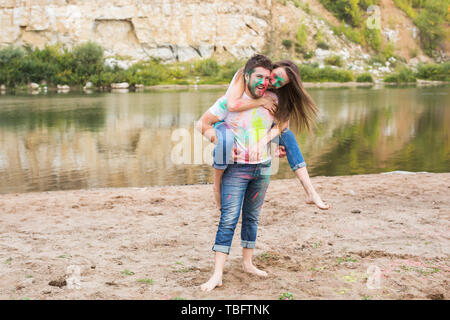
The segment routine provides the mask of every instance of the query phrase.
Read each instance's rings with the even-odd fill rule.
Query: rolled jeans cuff
[[[227,254],[231,253],[230,252],[230,246],[220,245],[214,244],[213,248],[211,249],[216,252],[221,252]]]
[[[246,248],[252,249],[255,248],[255,241],[251,241],[241,240],[241,247]]]
[[[292,171],[294,171],[294,172],[299,169],[303,167],[306,167],[306,162],[302,162],[298,164],[296,164],[296,165],[292,167]]]
[[[221,165],[214,163],[212,164],[213,168],[220,170],[225,170],[228,166],[227,164]]]

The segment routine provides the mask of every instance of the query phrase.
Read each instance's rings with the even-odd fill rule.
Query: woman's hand
[[[276,111],[277,107],[276,102],[273,98],[269,96],[270,97],[266,97],[260,98],[262,101],[262,106],[266,109],[273,115]]]
[[[284,146],[278,146],[277,151],[276,149],[275,155],[280,158],[284,158],[286,155],[286,151]]]

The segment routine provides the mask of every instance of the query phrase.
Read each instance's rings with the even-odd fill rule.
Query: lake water
[[[132,187],[212,183],[212,170],[207,161],[211,151],[206,142],[199,146],[193,130],[194,123],[225,90],[152,91],[123,93],[79,93],[36,95],[0,95],[0,193],[25,192],[106,187]],[[317,126],[312,132],[301,132],[297,137],[311,176],[324,175],[328,176],[376,173],[396,170],[442,172],[450,172],[450,86],[435,87],[406,87],[307,89],[321,110]],[[191,137],[192,155],[185,154],[191,164],[178,164],[173,161],[179,136]],[[273,179],[294,177],[286,159],[282,159]]]

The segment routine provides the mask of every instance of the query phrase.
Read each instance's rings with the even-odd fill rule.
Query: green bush
[[[299,68],[302,81],[309,82],[349,82],[354,80],[354,76],[351,71],[342,69],[334,68],[327,66],[323,68],[319,68],[317,64],[301,64]]]
[[[78,84],[82,84],[88,81],[89,77],[95,74],[102,73],[104,60],[103,59],[103,48],[99,45],[95,43],[91,42],[87,42],[76,46],[73,50],[73,55],[75,62],[75,72],[77,76],[76,81]]]
[[[336,66],[338,67],[342,67],[343,63],[341,57],[337,55],[333,55],[333,56],[326,57],[324,61],[326,63],[324,64]]]
[[[342,23],[338,26],[332,26],[332,28],[335,34],[340,35],[344,35],[351,41],[358,44],[363,45],[364,43],[362,34],[360,30],[349,26],[345,26],[345,25],[346,24]]]
[[[419,52],[418,53],[418,48],[410,48],[409,53],[410,58],[414,58],[417,57]]]
[[[184,68],[179,66],[175,66],[170,69],[170,77],[177,79],[182,79],[186,77],[187,76],[187,72],[186,68]]]
[[[425,6],[425,2],[428,0],[412,0],[412,7],[415,8],[423,8]]]
[[[130,79],[137,84],[152,85],[156,85],[166,80],[170,77],[170,73],[169,66],[161,64],[159,60],[153,59],[148,61],[136,63],[128,69],[128,75]]]
[[[205,59],[197,61],[195,65],[195,70],[199,75],[211,77],[217,76],[219,72],[219,65],[215,59],[211,58],[207,59]]]
[[[419,30],[421,42],[425,52],[431,57],[432,53],[445,38],[448,33],[446,27],[450,22],[449,6],[448,1],[436,0],[429,0],[424,4],[424,8],[420,10],[420,12],[414,20],[414,22],[417,26]]]
[[[308,60],[312,58],[314,55],[314,51],[309,51],[307,52],[303,55],[304,59]]]
[[[314,36],[314,38],[318,43],[320,42],[324,42],[324,37],[323,32],[319,29]]]
[[[300,48],[305,48],[308,40],[308,32],[306,24],[301,23],[297,30],[296,38],[298,46],[302,47]]]
[[[380,0],[361,0],[359,1],[359,5],[365,12],[367,9],[367,8],[373,5],[380,5]]]
[[[383,55],[386,60],[392,57],[398,58],[395,54],[394,52],[395,50],[393,42],[390,42],[383,48],[382,53]]]
[[[374,80],[371,74],[366,72],[367,73],[363,73],[357,76],[356,81],[359,82],[372,82],[373,84]]]
[[[427,54],[431,56],[433,51],[440,45],[445,38],[447,32],[446,29],[449,22],[450,24],[449,4],[448,0],[394,0],[395,4],[409,16],[414,22],[418,28],[420,33],[420,39],[425,52]]]
[[[327,43],[323,41],[319,41],[317,44],[317,47],[324,50],[329,50],[330,48],[330,47]]]
[[[337,18],[346,22],[354,27],[360,26],[362,22],[363,18],[363,14],[359,5],[359,0],[320,0],[321,3],[329,10],[334,13]]]
[[[283,41],[282,39],[282,44],[285,48],[289,50],[292,46],[293,42],[291,41],[293,40],[285,39]]]
[[[367,44],[373,49],[377,52],[379,52],[381,48],[382,42],[382,38],[380,29],[375,28],[371,29],[366,26],[363,28],[363,32],[364,38]]]
[[[0,84],[4,84],[9,87],[11,87],[17,84],[21,84],[25,83],[23,76],[19,67],[25,55],[24,51],[22,49],[13,47],[14,46],[9,46],[5,48],[0,50]]]
[[[395,5],[405,12],[408,16],[412,19],[416,18],[417,14],[415,10],[413,9],[412,5],[411,0],[394,0]]]
[[[295,7],[299,7],[300,5],[299,0],[291,0],[291,1],[294,5]]]
[[[411,70],[405,67],[403,67],[398,71],[385,77],[384,80],[386,82],[403,83],[412,82],[416,82],[416,77],[415,73]]]
[[[437,64],[431,63],[427,64],[423,64],[418,66],[417,74],[417,78],[420,79],[431,80],[446,81],[450,81],[450,62],[445,62],[447,63]]]
[[[302,3],[301,6],[304,11],[309,14],[310,14],[311,10],[308,2],[306,3]]]
[[[295,52],[301,54],[305,54],[306,52],[306,48],[297,43],[295,43]]]
[[[221,66],[218,78],[224,82],[230,82],[232,79],[237,70],[245,65],[245,61],[239,60],[234,60],[232,61],[228,61]]]

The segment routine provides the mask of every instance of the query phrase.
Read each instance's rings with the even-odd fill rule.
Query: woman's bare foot
[[[330,206],[324,203],[319,196],[315,191],[312,196],[308,196],[306,200],[306,203],[309,204],[315,204],[319,209],[323,210],[327,210],[331,207]]]
[[[214,184],[213,186],[214,199],[216,207],[216,208],[220,210],[221,206],[221,197],[220,186],[218,189]]]
[[[222,285],[222,276],[219,274],[213,274],[213,276],[205,283],[200,286],[201,290],[205,292],[209,292],[213,290],[216,287],[221,287]]]
[[[267,272],[258,269],[251,263],[243,263],[242,265],[245,272],[249,273],[254,274],[261,277],[266,277],[268,276]]]

